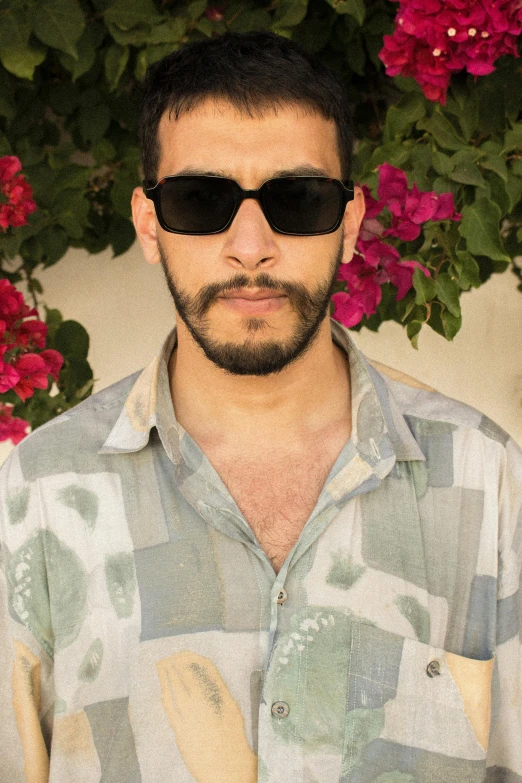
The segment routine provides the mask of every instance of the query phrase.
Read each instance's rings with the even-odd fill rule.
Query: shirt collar
[[[382,458],[394,453],[396,460],[426,460],[396,402],[393,397],[384,378],[371,364],[358,348],[353,337],[346,327],[330,318],[332,339],[347,355],[350,367],[352,402],[352,440],[357,450],[365,460],[376,464]],[[136,452],[145,447],[149,441],[151,428],[155,426],[168,457],[177,465],[190,458],[194,446],[192,439],[176,419],[170,389],[168,362],[177,342],[177,330],[175,325],[163,342],[159,353],[140,374],[131,389],[116,422],[98,453],[105,454]]]

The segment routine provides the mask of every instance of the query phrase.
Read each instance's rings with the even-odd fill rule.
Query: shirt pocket
[[[352,628],[349,670],[342,782],[348,781],[357,767],[380,774],[397,770],[414,776],[415,781],[458,780],[462,783],[481,780],[484,775],[491,716],[491,685],[494,660],[475,660],[356,621]]]

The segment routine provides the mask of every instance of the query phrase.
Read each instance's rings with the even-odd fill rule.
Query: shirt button
[[[441,674],[440,665],[439,661],[435,660],[429,663],[426,670],[429,677],[433,677]]]
[[[288,596],[287,591],[283,588],[281,588],[277,595],[277,599],[276,599],[278,604],[282,604],[286,601]]]
[[[287,703],[280,701],[279,702],[275,702],[272,706],[271,710],[273,715],[277,717],[282,718],[287,717],[289,713],[289,707]]]

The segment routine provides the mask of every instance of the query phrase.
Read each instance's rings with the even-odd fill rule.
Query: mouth
[[[229,293],[219,298],[227,309],[242,313],[266,313],[273,312],[281,308],[287,300],[287,296],[283,294],[265,291],[253,294],[245,291]]]
[[[254,301],[278,298],[284,298],[286,295],[282,293],[265,290],[253,293],[246,290],[240,290],[238,291],[232,291],[225,294],[220,298],[229,299],[239,299],[243,300]]]

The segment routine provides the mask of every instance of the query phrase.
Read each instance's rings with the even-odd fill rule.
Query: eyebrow
[[[291,168],[278,170],[271,173],[268,179],[281,177],[302,176],[313,176],[330,177],[331,175],[323,169],[307,164],[303,164]],[[176,176],[187,175],[210,176],[215,176],[230,179],[235,179],[232,174],[222,169],[208,170],[192,166],[187,166],[176,173]]]

